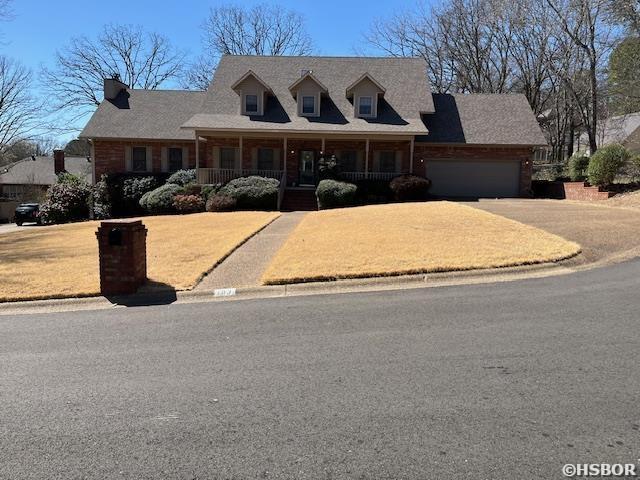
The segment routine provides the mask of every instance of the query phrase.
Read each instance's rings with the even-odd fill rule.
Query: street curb
[[[30,314],[133,307],[140,306],[156,306],[180,303],[192,303],[312,295],[349,293],[412,288],[430,288],[444,286],[501,282],[566,274],[575,272],[576,268],[570,268],[558,263],[548,263],[523,266],[473,270],[352,279],[344,279],[326,282],[312,282],[295,284],[216,289],[211,291],[190,290],[177,292],[170,290],[149,291],[132,295],[108,298],[104,297],[88,297],[0,303],[0,315]]]

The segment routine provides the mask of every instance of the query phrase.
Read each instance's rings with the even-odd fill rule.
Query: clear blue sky
[[[201,0],[164,1],[150,0],[112,0],[108,2],[101,2],[82,0],[13,0],[13,19],[0,25],[2,35],[0,50],[5,55],[17,59],[36,73],[40,65],[51,65],[56,51],[66,45],[71,37],[84,35],[92,37],[107,23],[117,23],[143,25],[147,30],[160,32],[169,37],[174,45],[194,56],[201,52],[201,26],[211,7],[224,3]],[[356,47],[366,53],[366,46],[362,41],[362,35],[376,17],[388,16],[402,9],[412,7],[417,0],[395,0],[383,2],[375,2],[364,0],[327,0],[323,1],[291,0],[271,2],[299,12],[304,16],[308,31],[319,55],[353,55]],[[239,1],[234,3],[249,6],[262,2]],[[76,127],[81,128],[87,120],[82,120]],[[61,140],[71,139],[73,135],[65,135]],[[167,87],[177,87],[168,83]]]
[[[142,24],[146,29],[161,32],[170,38],[174,45],[195,54],[199,53],[201,40],[201,25],[211,7],[222,3],[202,0],[189,0],[160,2],[156,0],[113,0],[101,3],[83,0],[13,0],[13,9],[15,16],[13,20],[0,26],[4,34],[4,44],[0,48],[5,54],[18,59],[35,71],[40,64],[50,64],[56,50],[64,46],[72,36],[86,35],[93,36],[106,23]],[[273,2],[302,13],[319,55],[352,55],[356,46],[363,47],[361,37],[375,17],[388,15],[416,3],[410,0],[396,0],[384,2],[375,2],[363,0],[328,0],[324,1],[285,0]],[[249,6],[259,2],[241,2],[236,3]]]

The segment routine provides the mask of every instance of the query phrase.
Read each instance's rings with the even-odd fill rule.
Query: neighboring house
[[[521,95],[448,95],[431,93],[424,60],[409,58],[223,56],[207,92],[148,91],[129,89],[117,80],[105,80],[105,99],[80,135],[92,141],[95,179],[108,172],[157,172],[197,167],[199,183],[220,183],[242,175],[255,174],[283,179],[288,189],[312,189],[318,182],[318,159],[335,154],[347,179],[389,179],[401,173],[424,175],[433,180],[432,193],[443,196],[466,197],[514,197],[530,195],[532,160],[534,148],[547,145],[525,97]]]
[[[28,201],[37,201],[51,185],[55,184],[59,173],[66,172],[83,177],[88,182],[92,183],[92,165],[90,159],[86,157],[65,157],[63,150],[55,150],[54,157],[44,156],[32,156],[5,166],[0,167],[0,198],[10,199],[23,202]]]
[[[600,122],[597,134],[597,143],[598,147],[610,144],[617,143],[621,144],[634,153],[640,153],[640,112],[611,117]],[[585,144],[588,150],[589,141],[584,134],[581,138],[581,143]]]

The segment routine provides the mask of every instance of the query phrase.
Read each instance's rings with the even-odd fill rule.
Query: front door
[[[300,163],[299,182],[300,186],[315,186],[315,151],[300,151]]]

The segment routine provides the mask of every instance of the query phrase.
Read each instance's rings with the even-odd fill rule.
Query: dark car
[[[19,226],[26,222],[34,222],[39,225],[42,224],[39,212],[39,204],[35,203],[25,203],[18,206],[15,211],[14,222]]]

